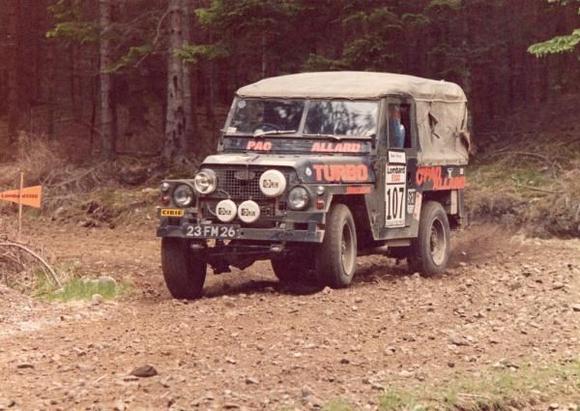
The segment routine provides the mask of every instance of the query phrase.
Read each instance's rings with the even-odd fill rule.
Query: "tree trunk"
[[[109,35],[111,23],[111,0],[99,0],[99,11],[100,17],[99,21],[101,30],[100,47],[99,51],[100,57],[100,126],[99,128],[101,136],[101,156],[105,159],[112,159],[114,155],[113,113],[112,96],[112,75],[106,71],[112,62],[111,51],[111,41]]]
[[[183,76],[183,92],[184,106],[185,128],[185,148],[190,149],[194,147],[193,137],[194,131],[192,95],[191,78],[191,69],[189,64],[182,62]],[[182,26],[183,30],[182,39],[182,45],[189,43],[191,40],[191,20],[190,15],[191,7],[191,0],[182,0]]]
[[[184,65],[181,59],[174,52],[183,46],[183,29],[185,17],[183,12],[187,5],[180,0],[169,0],[169,53],[167,59],[168,64],[167,91],[167,103],[165,129],[165,137],[164,146],[162,154],[163,160],[166,164],[175,164],[183,160],[186,147],[186,101],[185,103]]]
[[[21,4],[19,0],[12,0],[8,6],[8,22],[7,26],[8,40],[8,54],[7,58],[8,62],[7,90],[8,104],[8,137],[10,143],[14,143],[17,138],[18,129],[20,126],[20,116],[21,102],[19,96],[19,55],[20,39],[18,27],[19,13]]]

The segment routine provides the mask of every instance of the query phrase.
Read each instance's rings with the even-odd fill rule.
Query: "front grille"
[[[246,200],[264,200],[269,199],[261,191],[259,187],[259,180],[262,173],[268,169],[264,167],[253,167],[249,168],[243,167],[241,168],[215,169],[218,181],[218,186],[215,194],[220,197],[225,196],[233,199]],[[288,180],[288,173],[284,173]]]

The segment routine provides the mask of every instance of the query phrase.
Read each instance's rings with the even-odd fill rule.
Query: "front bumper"
[[[317,229],[315,224],[309,224],[308,229],[304,230],[277,228],[250,228],[244,227],[240,228],[238,234],[234,239],[239,240],[264,241],[269,241],[278,243],[283,242],[303,242],[322,243],[324,236],[324,230]],[[185,235],[183,226],[188,223],[183,223],[183,225],[167,225],[157,228],[157,237],[167,237],[191,239]],[[195,239],[210,239],[201,237]]]

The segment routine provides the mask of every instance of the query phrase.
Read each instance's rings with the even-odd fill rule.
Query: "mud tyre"
[[[344,288],[350,285],[356,271],[357,243],[356,226],[350,209],[345,204],[335,204],[330,210],[327,216],[326,223],[326,230],[323,243],[320,245],[316,254],[316,269],[318,278],[321,285],[333,288]]]
[[[166,285],[172,296],[177,299],[196,299],[201,297],[206,276],[207,267],[207,263],[195,255],[190,248],[191,242],[180,238],[162,238],[162,245],[161,253],[162,261],[162,269]]]
[[[428,276],[440,274],[446,270],[449,259],[450,251],[450,229],[447,214],[440,203],[433,201],[424,203],[421,213],[419,224],[418,237],[412,241],[407,260],[410,272],[420,272]]]

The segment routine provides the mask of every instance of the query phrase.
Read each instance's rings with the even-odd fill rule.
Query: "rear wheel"
[[[162,258],[162,269],[167,287],[174,298],[181,299],[195,299],[201,297],[204,283],[206,277],[207,265],[206,261],[195,255],[190,247],[191,243],[190,241],[178,238],[163,238],[161,254]]]
[[[447,215],[440,203],[433,201],[428,201],[423,207],[419,224],[419,228],[418,237],[413,240],[409,251],[408,262],[411,271],[418,271],[428,275],[434,275],[439,274],[445,271],[449,259],[450,249],[450,229]]]
[[[335,204],[329,211],[326,221],[326,228],[324,240],[318,250],[316,257],[316,265],[318,277],[323,285],[327,285],[333,288],[342,288],[347,287],[351,283],[356,270],[357,244],[356,228],[352,214],[348,207],[343,204]]]

